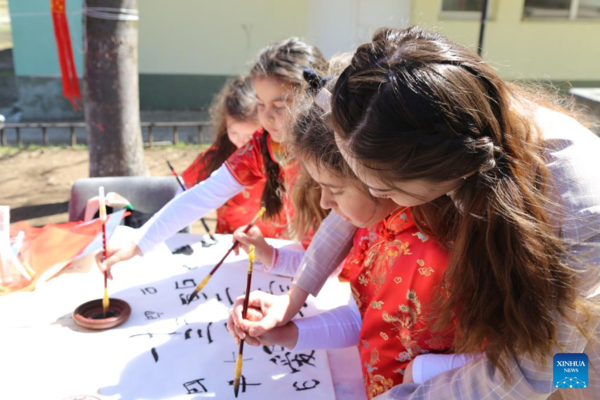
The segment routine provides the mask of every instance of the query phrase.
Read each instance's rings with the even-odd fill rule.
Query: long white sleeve
[[[237,182],[224,164],[210,176],[210,177],[187,191],[174,198],[168,203],[145,224],[139,230],[137,245],[144,254],[188,225],[202,217],[210,211],[219,208],[232,197],[244,190],[244,186]]]
[[[351,299],[350,304],[346,306],[342,306],[310,317],[295,319],[292,322],[298,327],[298,341],[293,351],[303,350],[343,348],[358,345],[360,331],[362,324],[360,313],[353,299]]]
[[[441,373],[464,366],[470,362],[483,357],[483,354],[464,354],[423,354],[416,357],[414,361],[412,370],[413,378],[415,384],[420,384]]]
[[[289,248],[282,247],[273,251],[274,254],[272,266],[263,266],[264,272],[290,277],[294,277],[305,254],[305,250],[287,249]]]

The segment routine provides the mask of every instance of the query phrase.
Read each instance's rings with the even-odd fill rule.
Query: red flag
[[[81,109],[81,96],[71,43],[70,35],[66,15],[65,0],[51,0],[51,10],[53,21],[54,31],[57,47],[63,86],[63,94],[71,103],[75,111]]]

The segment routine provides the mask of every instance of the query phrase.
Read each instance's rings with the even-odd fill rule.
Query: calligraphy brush
[[[202,281],[196,287],[189,298],[188,306],[192,301],[199,293],[222,264],[230,253],[239,245],[239,241],[235,239],[233,244],[224,256],[219,262]],[[246,234],[256,222],[266,211],[266,207],[262,207],[253,219],[245,229],[244,232]]]
[[[100,185],[99,190],[99,214],[102,224],[103,255],[102,260],[104,262],[107,256],[106,229],[107,212],[106,208],[104,187]],[[106,319],[110,301],[107,289],[107,279],[108,273],[106,270],[104,273],[104,295],[102,303],[103,307],[103,315]]]
[[[175,170],[171,164],[167,159],[166,161],[173,175],[176,179],[178,183],[183,191],[187,191],[187,188],[182,178],[177,174]],[[204,228],[211,239],[215,242],[217,242],[217,240],[212,234],[204,218],[200,218],[200,220]]]
[[[255,260],[255,247],[251,245],[248,252],[249,259],[249,263],[247,273],[247,280],[245,296],[243,307],[242,315],[243,319],[246,319],[250,293],[252,277],[254,258]],[[236,362],[235,370],[234,385],[234,392],[236,399],[238,396],[240,379],[242,370],[243,358],[243,351],[245,340],[241,339],[240,341],[238,354]]]

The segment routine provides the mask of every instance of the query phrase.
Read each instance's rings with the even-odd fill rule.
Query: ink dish
[[[73,314],[73,319],[76,324],[87,329],[100,330],[109,329],[120,325],[128,319],[131,313],[131,309],[128,303],[119,299],[111,298],[106,318],[104,316],[102,303],[102,299],[93,300],[85,303],[76,308]]]

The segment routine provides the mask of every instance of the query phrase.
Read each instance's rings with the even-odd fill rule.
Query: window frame
[[[461,11],[443,10],[444,0],[440,1],[440,10],[438,16],[439,20],[445,19],[446,20],[460,20],[477,21],[481,20],[482,11]],[[495,20],[495,14],[494,12],[495,8],[496,0],[488,0],[488,7],[486,21],[491,21]]]
[[[569,7],[568,17],[535,17],[525,16],[525,4],[526,0],[524,0],[523,3],[522,21],[531,22],[587,22],[594,23],[600,22],[600,16],[593,18],[584,18],[578,17],[579,8],[580,4],[580,0],[570,0],[570,9]]]

